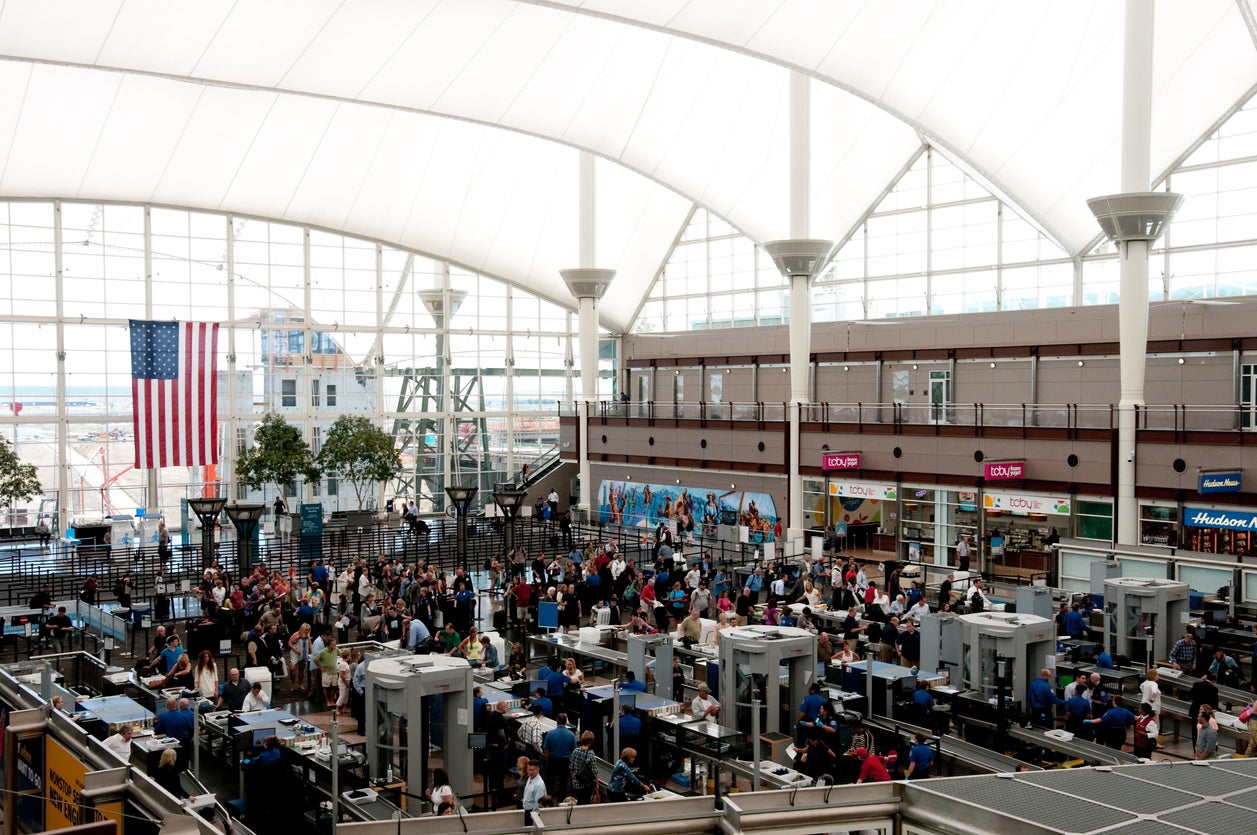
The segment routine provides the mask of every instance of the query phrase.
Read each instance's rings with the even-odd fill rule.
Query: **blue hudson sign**
[[[1189,506],[1184,508],[1183,517],[1185,526],[1218,528],[1232,530],[1250,531],[1257,530],[1257,513],[1216,510]]]
[[[1241,492],[1241,471],[1230,471],[1228,472],[1201,472],[1198,477],[1198,492],[1202,494],[1236,492]]]

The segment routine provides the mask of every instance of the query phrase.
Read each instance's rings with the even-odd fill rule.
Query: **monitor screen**
[[[626,705],[631,709],[636,709],[636,694],[631,692],[625,692],[621,691],[620,696],[620,703],[621,707]]]
[[[275,735],[276,731],[272,726],[265,728],[256,728],[252,729],[252,735],[251,748],[262,748],[266,738]]]
[[[1078,662],[1090,662],[1094,661],[1097,654],[1097,648],[1095,644],[1087,643],[1079,644],[1075,649],[1076,656],[1075,659]]]

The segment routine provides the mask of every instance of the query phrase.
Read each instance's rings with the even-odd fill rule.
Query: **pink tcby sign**
[[[859,469],[861,465],[861,455],[857,453],[823,454],[823,470],[848,470]]]
[[[1025,463],[1021,461],[1009,461],[1005,462],[989,462],[984,465],[984,476],[987,481],[997,481],[1022,479],[1025,475]]]

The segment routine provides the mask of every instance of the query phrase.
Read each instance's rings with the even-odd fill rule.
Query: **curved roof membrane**
[[[598,156],[596,266],[618,270],[600,310],[604,327],[625,330],[695,202],[719,214],[758,242],[788,236],[788,81],[792,70],[808,74],[812,83],[811,237],[844,239],[924,140],[941,148],[1075,254],[1098,234],[1084,200],[1119,189],[1123,5],[1109,0],[1048,0],[1035,4],[972,0],[841,2],[829,0],[588,0],[288,0],[175,4],[152,0],[6,0],[0,11],[0,196],[135,201],[263,216],[365,236],[441,257],[573,305],[558,270],[578,266],[578,156],[583,149]],[[1152,156],[1154,173],[1167,169],[1257,84],[1257,48],[1236,0],[1157,1]]]

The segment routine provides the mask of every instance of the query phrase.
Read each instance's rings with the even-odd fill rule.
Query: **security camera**
[[[1127,459],[1128,462],[1133,462],[1135,459],[1135,451],[1131,450],[1128,454]]]

